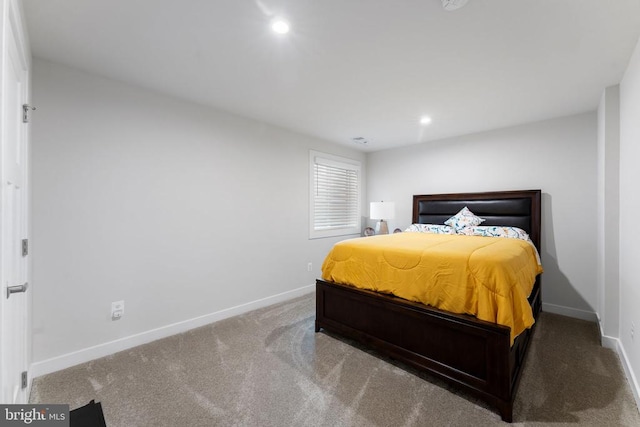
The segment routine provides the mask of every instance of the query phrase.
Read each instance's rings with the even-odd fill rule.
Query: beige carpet
[[[31,403],[69,403],[73,409],[94,399],[102,403],[108,427],[165,426],[452,426],[480,426],[503,425],[498,414],[473,398],[459,393],[437,380],[400,367],[323,332],[314,334],[314,296],[310,295],[233,318],[35,379],[31,397]],[[640,426],[640,416],[616,353],[599,346],[597,326],[591,323],[542,312],[528,357],[514,407],[514,425],[556,426],[561,425],[620,426]]]

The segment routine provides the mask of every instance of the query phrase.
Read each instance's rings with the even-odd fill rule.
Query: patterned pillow
[[[448,225],[428,224],[411,224],[404,232],[419,232],[423,233],[444,234],[456,234],[454,229]]]
[[[505,226],[468,226],[457,231],[458,234],[474,236],[500,237],[511,238],[515,238],[527,241],[531,241],[529,235],[523,230],[517,227]]]
[[[454,228],[456,232],[460,230],[465,227],[473,226],[477,226],[485,220],[475,215],[465,206],[464,208],[460,210],[457,214],[446,220],[444,223]]]

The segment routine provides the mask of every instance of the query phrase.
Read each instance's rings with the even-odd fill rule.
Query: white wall
[[[525,125],[369,154],[367,158],[368,174],[368,200],[396,201],[396,219],[389,222],[390,228],[403,228],[410,224],[412,196],[417,194],[527,189],[542,189],[542,260],[545,271],[542,281],[544,309],[578,317],[595,320],[595,310],[597,299],[596,276],[596,194],[597,116],[595,112]]]
[[[637,401],[640,401],[638,395],[639,387],[636,377],[640,372],[640,248],[640,230],[636,218],[640,210],[640,168],[638,163],[640,154],[640,42],[636,47],[620,86],[620,252],[620,338],[630,369],[630,375]],[[632,338],[631,325],[635,325],[635,333]]]
[[[604,89],[598,109],[598,131],[597,214],[597,232],[598,236],[597,247],[597,277],[598,297],[597,312],[599,316],[601,332],[606,339],[619,336],[619,187],[620,136],[619,86],[615,85]],[[608,342],[603,342],[607,347],[612,345]]]
[[[171,332],[167,326],[302,288],[313,283],[326,252],[337,239],[308,240],[309,149],[314,149],[365,161],[364,154],[312,138],[105,79],[39,59],[34,62],[34,103],[37,107],[33,125],[33,227],[34,355],[37,375]],[[125,300],[125,316],[119,321],[109,320],[111,301]],[[313,262],[313,272],[307,272],[307,262]]]

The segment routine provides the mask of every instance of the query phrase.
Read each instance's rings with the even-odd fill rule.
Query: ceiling
[[[438,0],[23,0],[33,55],[118,80],[207,105],[365,151],[374,151],[595,110],[604,87],[619,83],[640,34],[640,0],[472,0],[456,11],[445,11]],[[277,14],[289,18],[291,32],[283,36],[271,32],[268,21]],[[421,126],[418,119],[425,114],[433,118],[429,126]],[[352,142],[354,136],[367,139],[366,146]]]

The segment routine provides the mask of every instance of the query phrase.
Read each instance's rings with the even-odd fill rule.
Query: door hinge
[[[36,110],[36,108],[28,104],[25,104],[21,107],[23,107],[23,123],[29,123],[29,111],[34,110]]]
[[[24,257],[28,255],[28,239],[23,239],[22,242],[22,256]]]
[[[27,388],[28,384],[28,373],[27,371],[23,371],[21,374],[21,385],[22,389],[23,389]]]

